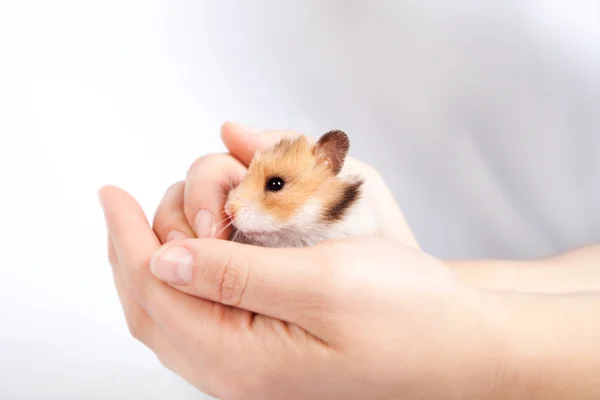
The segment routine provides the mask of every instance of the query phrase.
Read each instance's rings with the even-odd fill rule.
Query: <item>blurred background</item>
[[[184,176],[189,165],[200,155],[224,150],[219,139],[219,126],[228,119],[260,129],[292,128],[315,137],[332,128],[346,129],[352,140],[352,155],[377,167],[388,181],[423,249],[441,258],[528,258],[545,256],[600,239],[600,2],[596,0],[453,0],[374,0],[54,1],[0,1],[0,245],[2,253],[0,288],[0,399],[202,399],[185,383],[164,369],[150,352],[128,336],[105,254],[105,230],[96,192],[102,184],[117,184],[139,199],[150,218],[166,187]]]

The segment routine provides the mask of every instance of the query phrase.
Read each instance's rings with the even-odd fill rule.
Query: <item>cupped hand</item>
[[[225,123],[221,129],[222,140],[229,151],[225,154],[211,154],[198,158],[189,169],[184,180],[176,183],[168,189],[158,207],[153,220],[153,228],[162,244],[174,239],[191,237],[227,239],[230,233],[229,221],[224,212],[224,205],[228,191],[241,181],[254,154],[258,150],[268,148],[284,137],[292,137],[300,134],[292,131],[249,132],[237,124]],[[419,248],[417,243],[401,211],[387,186],[377,171],[368,165],[348,156],[345,165],[345,170],[362,176],[365,181],[365,193],[375,211],[382,236],[398,241],[410,247]]]
[[[137,202],[122,190],[107,186],[100,193],[109,233],[109,254],[118,290],[131,333],[155,352],[163,364],[203,391],[223,399],[445,399],[484,398],[497,389],[498,371],[502,371],[502,341],[497,339],[499,328],[475,292],[458,284],[442,263],[416,249],[385,238],[357,238],[324,242],[316,246],[297,249],[275,249],[256,247],[215,239],[174,239],[163,245],[151,228]]]

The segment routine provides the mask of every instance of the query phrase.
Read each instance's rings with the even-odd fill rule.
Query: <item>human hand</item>
[[[174,239],[189,237],[215,238],[226,239],[230,235],[229,221],[224,212],[224,205],[228,191],[241,181],[254,154],[258,150],[269,147],[284,137],[292,137],[299,134],[293,131],[276,131],[257,133],[248,132],[237,124],[225,123],[221,130],[221,137],[230,154],[211,154],[201,157],[194,162],[188,171],[185,180],[171,186],[160,203],[154,216],[153,227],[161,243]],[[415,248],[419,247],[401,211],[384,181],[375,169],[349,156],[344,167],[347,171],[361,175],[365,180],[365,193],[375,212],[382,235]]]
[[[106,187],[100,193],[109,232],[109,252],[118,291],[132,335],[149,347],[166,366],[203,391],[223,399],[399,399],[438,399],[489,398],[498,388],[496,371],[502,368],[503,341],[498,339],[498,326],[472,290],[457,284],[442,263],[418,250],[387,239],[352,239],[324,242],[317,246],[298,249],[269,249],[213,239],[175,239],[162,246],[135,200],[121,189]]]

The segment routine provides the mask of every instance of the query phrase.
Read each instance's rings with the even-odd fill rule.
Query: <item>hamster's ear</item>
[[[345,132],[338,130],[332,130],[321,136],[314,146],[313,152],[319,162],[326,162],[332,171],[336,176],[341,171],[350,146],[349,139]]]

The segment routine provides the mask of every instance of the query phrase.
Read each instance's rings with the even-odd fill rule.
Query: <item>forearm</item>
[[[575,249],[559,255],[544,259],[529,261],[507,260],[447,261],[446,263],[455,274],[457,280],[467,285],[482,289],[523,293],[558,293],[600,291],[600,245],[594,245]]]
[[[574,399],[583,400],[600,399],[600,348],[598,344],[600,337],[600,293],[579,295],[503,295],[512,297],[507,301],[499,302],[497,318],[501,322],[498,331],[503,333],[506,339],[507,349],[505,362],[502,368],[505,373],[499,374],[498,384],[507,390],[505,398],[525,398],[535,400],[558,399]]]

